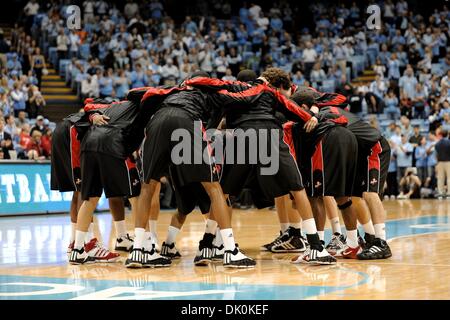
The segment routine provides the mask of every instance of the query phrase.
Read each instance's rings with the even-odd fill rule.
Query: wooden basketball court
[[[183,256],[168,269],[127,269],[120,263],[73,266],[67,263],[66,251],[70,235],[69,215],[59,215],[0,218],[0,299],[238,299],[256,300],[261,299],[450,299],[450,200],[403,200],[384,202],[388,214],[387,231],[393,257],[387,260],[370,261],[340,260],[336,266],[318,266],[294,265],[289,262],[292,255],[264,253],[259,250],[260,245],[269,242],[277,235],[279,227],[275,211],[234,210],[233,225],[237,241],[246,254],[257,259],[257,268],[252,270],[226,270],[219,263],[204,267],[194,267],[193,261],[198,241],[203,234],[204,226],[203,218],[197,212],[190,215],[178,239],[177,246]],[[99,214],[96,218],[96,227],[103,235],[102,241],[113,246],[112,222],[109,214]],[[160,243],[164,240],[172,212],[161,212],[158,233]],[[130,218],[127,214],[128,228],[132,229]],[[326,242],[332,234],[327,229]]]

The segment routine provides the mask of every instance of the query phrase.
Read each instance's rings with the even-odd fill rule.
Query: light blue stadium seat
[[[438,63],[434,63],[436,64],[432,64],[431,71],[431,73],[438,76],[442,76],[443,74],[443,72],[442,65]]]
[[[71,60],[67,59],[61,59],[59,62],[59,73],[62,78],[66,78],[66,66],[71,63]]]
[[[328,80],[325,80],[322,82],[321,91],[326,92],[334,92],[335,90],[335,81],[332,79]]]

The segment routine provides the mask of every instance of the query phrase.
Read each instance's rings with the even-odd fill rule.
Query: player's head
[[[199,70],[197,71],[196,71],[190,74],[187,78],[187,79],[191,79],[199,77],[204,77],[209,78],[210,76],[207,72]]]
[[[237,76],[237,80],[243,82],[252,82],[256,80],[257,79],[257,75],[254,71],[249,69],[245,69],[245,70],[240,71]]]
[[[291,84],[291,80],[289,74],[283,70],[279,68],[273,68],[273,67],[265,70],[261,75],[261,77],[265,78],[267,80],[270,85],[278,90],[284,95],[289,98],[290,97],[292,93]]]
[[[303,86],[299,86],[296,91],[290,98],[300,106],[305,105],[309,107],[310,107],[316,103],[316,101],[320,96],[320,94],[314,90],[310,89],[309,87]]]

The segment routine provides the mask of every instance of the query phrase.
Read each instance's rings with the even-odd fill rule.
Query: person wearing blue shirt
[[[388,118],[394,120],[398,120],[400,117],[400,112],[399,108],[398,99],[395,95],[393,89],[390,89],[384,100],[386,107],[384,111],[388,116]]]
[[[415,154],[416,164],[418,175],[420,179],[423,183],[426,181],[427,177],[427,149],[426,147],[427,141],[425,137],[423,137],[419,144],[420,145],[415,148]]]
[[[119,71],[118,75],[114,77],[114,87],[116,94],[116,96],[120,99],[121,99],[125,98],[130,88],[129,82],[131,81],[127,78],[124,70],[119,70]]]
[[[392,143],[394,145],[394,149],[393,149],[397,159],[397,163],[399,174],[399,178],[403,177],[407,168],[412,166],[412,156],[414,149],[413,145],[412,144],[408,142],[408,138],[406,135],[402,135],[401,138],[401,144],[396,145]]]
[[[105,71],[103,76],[99,79],[99,88],[101,98],[110,97],[113,91],[113,71],[111,68],[106,71]]]
[[[144,87],[148,81],[147,77],[145,73],[142,69],[142,67],[140,63],[137,63],[135,67],[135,70],[131,72],[131,88],[135,88]]]
[[[427,174],[433,181],[435,177],[435,168],[437,164],[437,157],[435,147],[436,142],[437,144],[437,140],[435,134],[431,133],[429,135],[429,140],[426,145],[427,157]]]
[[[271,19],[270,24],[271,29],[275,30],[276,31],[281,31],[283,27],[283,21],[277,16],[275,16]]]

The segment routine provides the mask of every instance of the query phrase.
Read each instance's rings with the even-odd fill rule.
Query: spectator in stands
[[[37,47],[34,52],[34,53],[31,58],[31,68],[35,74],[38,82],[38,86],[40,90],[41,87],[43,71],[47,69],[46,68],[45,57],[42,55],[39,47]]]
[[[423,137],[420,133],[420,127],[419,125],[415,125],[413,128],[413,133],[411,137],[409,139],[409,143],[411,143],[414,147],[418,146]]]
[[[397,176],[398,174],[397,157],[395,151],[395,147],[390,140],[389,142],[391,149],[391,156],[389,165],[388,169],[388,173],[386,181],[386,185],[387,187],[385,191],[385,197],[388,198],[395,199],[398,194],[398,180]]]
[[[97,78],[98,77],[89,75],[85,78],[87,79],[82,80],[81,85],[82,100],[89,97],[94,98],[98,98],[99,96],[99,87],[97,79]]]
[[[21,128],[26,124],[29,124],[29,119],[27,117],[27,113],[24,111],[20,111],[16,120],[16,125]]]
[[[40,115],[36,118],[36,122],[35,124],[32,128],[30,132],[30,135],[33,136],[34,131],[39,131],[42,133],[44,133],[46,129],[46,127],[44,123],[45,118],[41,115]]]
[[[411,122],[409,118],[405,116],[402,116],[400,119],[400,123],[401,133],[405,135],[407,138],[408,140],[413,134],[413,129],[411,125]]]
[[[450,196],[450,140],[448,136],[448,131],[444,130],[439,130],[437,134],[438,140],[435,146],[437,160],[438,162],[436,167],[437,175],[438,192],[438,196],[441,197],[445,195]],[[447,188],[445,192],[445,184]],[[0,132],[1,135],[1,129]]]
[[[3,159],[11,159],[10,154],[9,152],[14,150],[14,147],[12,139],[10,134],[8,134],[5,130],[5,120],[2,118],[0,118],[0,148],[2,149],[3,155]]]
[[[26,146],[25,151],[29,160],[44,160],[45,158],[41,144],[42,134],[43,133],[38,130],[34,130],[31,134],[31,138],[29,142],[28,142]]]
[[[164,84],[175,84],[175,83],[179,78],[179,71],[178,67],[174,64],[172,59],[170,58],[166,60],[166,64],[161,68],[161,74]],[[223,76],[225,73],[224,71]],[[219,73],[218,76],[220,77]]]
[[[70,42],[70,41],[66,34],[65,33],[63,28],[61,28],[57,37],[57,45],[56,47],[58,55],[58,59],[67,59],[68,55],[68,46]]]
[[[427,150],[426,146],[427,142],[426,137],[423,137],[419,144],[415,149],[415,155],[417,172],[418,176],[422,182],[426,182],[425,181],[427,177]]]
[[[320,63],[319,62],[315,64],[310,74],[310,81],[315,88],[319,89],[322,85],[323,81],[327,80],[326,79],[326,75],[324,71],[321,67]]]
[[[395,52],[391,55],[391,56],[388,61],[388,79],[391,80],[398,81],[400,77],[400,63]]]
[[[412,166],[412,162],[414,147],[411,143],[408,142],[408,139],[406,135],[402,134],[401,137],[401,143],[399,144],[391,143],[394,147],[394,154],[396,155],[397,161],[398,171],[399,175],[399,179],[405,175],[405,172],[407,168]]]
[[[52,130],[49,128],[47,128],[42,136],[40,145],[42,149],[42,155],[45,156],[46,159],[49,159],[51,157],[51,153],[52,135]]]
[[[399,85],[400,89],[404,92],[407,98],[412,99],[414,96],[416,86],[418,82],[415,76],[414,77],[413,68],[409,64],[406,69],[405,74],[400,78]]]
[[[110,68],[106,71],[105,71],[103,76],[101,76],[98,82],[99,84],[99,89],[100,97],[103,98],[110,97],[113,93],[114,90],[113,85],[113,70],[114,69]]]
[[[46,103],[46,102],[38,87],[34,85],[31,85],[29,91],[29,113],[31,118],[35,118],[39,115],[43,115],[43,108],[45,107]]]
[[[21,90],[21,85],[19,81],[15,81],[13,86],[13,90],[11,91],[10,95],[12,99],[14,114],[15,115],[17,116],[20,111],[24,111],[26,107],[26,96],[22,89]]]
[[[304,49],[302,54],[302,58],[304,65],[304,72],[306,79],[310,80],[310,74],[313,67],[316,62],[316,60],[318,57],[318,55],[316,51],[313,47],[312,43],[308,41],[305,45],[305,49]],[[343,53],[343,48],[342,51]]]
[[[414,110],[414,117],[417,118],[421,119],[425,119],[425,106],[427,98],[427,94],[425,89],[424,88],[421,83],[417,83],[414,90],[412,98],[412,102]]]
[[[442,129],[443,130],[448,131],[446,132],[450,131],[450,114],[448,113],[443,113]]]
[[[396,120],[400,118],[400,110],[398,106],[399,105],[398,98],[396,97],[393,89],[389,89],[387,94],[384,99],[384,100],[386,107],[385,111],[388,115],[389,119]]]

